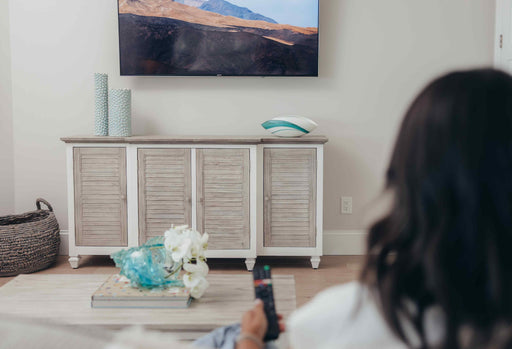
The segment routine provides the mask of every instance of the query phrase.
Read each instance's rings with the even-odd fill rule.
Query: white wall
[[[410,100],[429,79],[448,70],[493,64],[494,0],[428,0],[321,0],[320,21],[320,78],[176,77],[119,77],[116,0],[16,0],[10,2],[11,27],[16,211],[32,210],[36,196],[46,197],[54,206],[62,228],[67,228],[65,165],[64,145],[58,137],[93,133],[93,72],[109,72],[111,86],[133,88],[133,128],[135,134],[200,134],[255,135],[264,134],[259,123],[280,114],[297,114],[310,117],[320,123],[316,133],[330,137],[325,149],[325,229],[336,242],[335,235],[341,232],[360,232],[366,225],[365,217],[370,203],[376,198],[383,184],[383,176],[399,122]],[[339,200],[342,195],[354,196],[354,215],[339,215]]]
[[[14,210],[14,173],[13,150],[12,117],[11,71],[11,60],[9,20],[9,5],[8,1],[0,1],[0,216],[11,214]]]

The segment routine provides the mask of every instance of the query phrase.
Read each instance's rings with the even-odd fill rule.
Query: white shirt
[[[371,348],[387,349],[392,348],[408,348],[405,344],[396,337],[388,326],[380,312],[378,306],[367,288],[356,281],[346,284],[330,288],[320,293],[310,302],[292,314],[287,325],[290,345],[292,349],[335,349],[356,348],[360,349]],[[437,308],[427,309],[425,316],[425,330],[428,342],[432,344],[439,343],[443,332],[442,312]],[[407,336],[411,338],[412,344],[419,343],[418,339],[411,327],[404,324],[404,330]]]

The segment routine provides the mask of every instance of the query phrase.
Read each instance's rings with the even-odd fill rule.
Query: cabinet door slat
[[[127,246],[127,216],[126,193],[126,153],[125,148],[107,148],[77,147],[73,149],[74,163],[75,219],[75,237],[77,246]]]
[[[139,202],[139,243],[143,245],[150,237],[160,236],[173,225],[186,225],[191,226],[191,149],[138,149],[138,180]]]
[[[270,148],[265,148],[264,153],[264,247],[316,247],[316,149]]]

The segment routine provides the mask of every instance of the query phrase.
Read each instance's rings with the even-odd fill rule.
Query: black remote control
[[[270,267],[268,266],[254,268],[253,273],[255,293],[256,298],[261,299],[264,304],[264,308],[268,324],[268,328],[263,341],[268,341],[277,339],[280,333],[277,315],[275,308],[273,291]]]

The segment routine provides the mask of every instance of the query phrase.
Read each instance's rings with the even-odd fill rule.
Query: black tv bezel
[[[198,74],[193,73],[187,74],[122,74],[121,63],[122,58],[121,51],[120,24],[119,15],[120,17],[119,8],[119,4],[120,0],[116,0],[117,4],[118,38],[118,44],[119,64],[120,76],[145,77],[279,77],[288,77],[292,78],[297,77],[319,77],[320,45],[320,0],[316,0],[318,5],[317,15],[318,17],[317,21],[318,25],[317,30],[317,65],[316,74],[309,74],[287,75],[280,75],[248,74],[223,74],[219,73],[205,74],[204,73]]]

